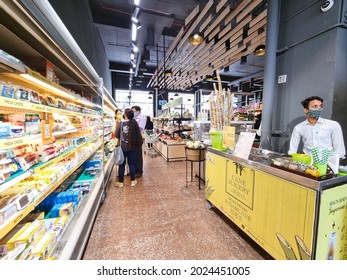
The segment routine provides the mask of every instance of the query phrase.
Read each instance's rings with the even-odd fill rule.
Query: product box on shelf
[[[16,92],[17,87],[11,84],[6,84],[8,83],[1,82],[0,84],[0,88],[2,84],[1,92],[1,96],[9,98],[13,98],[14,96],[15,90]]]
[[[28,227],[18,236],[13,240],[11,241],[15,243],[15,247],[19,246],[21,244],[26,244],[35,245],[39,241],[46,231],[45,224],[43,220],[35,220],[35,221],[31,223],[30,222]]]
[[[44,220],[45,214],[44,212],[32,212],[28,214],[22,221],[22,223],[30,223],[36,220]]]
[[[17,213],[17,209],[16,204],[13,200],[13,197],[9,196],[4,197],[0,198],[0,225],[2,224],[8,219],[16,213]]]
[[[57,242],[57,238],[55,233],[50,232],[46,234],[41,238],[41,239],[36,245],[33,249],[31,255],[33,257],[38,257],[43,259],[47,259],[49,257],[53,250]]]
[[[15,247],[15,240],[29,227],[31,223],[29,223],[21,224],[23,223],[16,225],[4,238],[0,240],[0,256],[3,255],[9,251],[13,250]]]
[[[76,204],[69,202],[70,203],[56,204],[54,205],[50,212],[50,217],[54,218],[57,217],[68,216],[72,214],[76,206],[75,206]]]
[[[19,156],[18,156],[15,158],[18,163],[23,170],[27,170],[34,165],[38,163],[37,156],[35,153],[30,153]]]
[[[1,259],[2,260],[17,260],[21,259],[22,254],[24,256],[26,256],[29,252],[30,254],[30,249],[28,244],[20,244],[20,245],[16,247],[12,250],[7,252]],[[26,253],[27,251],[28,253]]]
[[[11,137],[11,124],[9,123],[0,123],[0,138],[7,138]]]
[[[27,89],[19,88],[14,92],[14,98],[19,99],[21,100],[30,102],[32,98],[31,97],[31,91]]]

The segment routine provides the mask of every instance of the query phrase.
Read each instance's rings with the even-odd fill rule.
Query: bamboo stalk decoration
[[[215,111],[215,91],[212,91],[210,95],[210,115],[211,129],[216,129],[216,125],[215,116],[216,116]]]
[[[229,117],[230,115],[229,124],[232,120],[233,116],[233,109],[234,111],[233,107],[234,93],[232,93],[230,99],[230,113]]]
[[[230,90],[229,88],[227,91],[227,107],[226,105],[227,109],[226,120],[227,125],[230,125],[230,113],[231,115],[230,109],[231,111],[230,104],[230,99],[231,95]]]
[[[220,76],[219,71],[218,69],[216,72],[216,73],[218,84],[218,88],[221,93],[223,90]]]

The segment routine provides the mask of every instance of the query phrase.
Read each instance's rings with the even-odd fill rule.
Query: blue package
[[[14,93],[16,89],[16,88],[10,85],[8,85],[4,84],[2,89],[1,94],[3,97],[13,98],[14,97]]]

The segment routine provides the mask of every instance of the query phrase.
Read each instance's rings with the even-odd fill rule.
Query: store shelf
[[[90,143],[94,141],[97,137],[93,137],[84,143],[76,147],[71,147],[58,156],[46,162],[41,163],[37,164],[31,168],[34,170],[34,173],[38,173],[42,171],[44,169],[52,165],[54,165],[61,161],[62,160],[69,157],[70,156],[81,148]]]
[[[77,132],[80,130],[76,129],[72,129],[72,130],[59,131],[55,132],[52,133],[53,136],[59,136],[71,133]]]
[[[30,169],[26,171],[23,171],[20,173],[14,176],[13,178],[9,179],[2,184],[0,186],[0,193],[6,190],[14,185],[27,178],[31,175],[33,174],[33,170]]]
[[[25,217],[32,211],[33,211],[35,207],[34,204],[29,204],[26,208],[21,211],[19,211],[11,217],[11,219],[6,220],[0,227],[0,239],[1,239],[8,233]]]
[[[0,96],[0,106],[5,107],[11,109],[15,108],[16,109],[26,110],[38,112],[53,113],[70,116],[87,116],[97,118],[102,118],[99,115],[87,114],[74,111],[70,111],[65,109],[52,107],[44,105],[29,102],[20,100],[17,99],[4,97]]]
[[[0,150],[13,148],[14,147],[26,144],[32,144],[37,143],[42,141],[42,137],[41,134],[36,134],[38,135],[25,136],[16,138],[12,138],[0,139]]]
[[[34,202],[29,204],[25,209],[15,214],[3,224],[0,228],[0,240],[17,224],[27,215],[38,205],[51,193],[58,187],[75,171],[94,153],[99,149],[102,143],[98,143],[100,144],[94,147],[93,151],[84,157],[84,159],[80,160],[78,164],[71,168],[71,170],[63,176],[51,186],[44,191],[38,198],[36,198]],[[59,161],[65,158],[75,152],[84,145],[82,145],[77,148],[73,149],[74,150],[68,152],[63,155],[54,159]],[[44,167],[40,166],[42,169],[48,167],[45,164]],[[48,163],[53,164],[53,160]],[[58,161],[54,161],[55,164]]]
[[[94,153],[98,150],[101,145],[101,142],[100,144],[96,146],[90,154],[89,154],[76,165],[75,166],[71,168],[71,170],[62,177],[49,188],[42,193],[36,200],[35,198],[35,205],[37,205],[41,203],[44,199],[58,187],[75,171],[84,163],[86,159],[87,159]],[[75,152],[79,149],[77,149],[73,151]]]

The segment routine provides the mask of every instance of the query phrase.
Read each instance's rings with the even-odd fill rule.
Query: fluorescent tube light
[[[75,97],[68,93],[51,85],[40,80],[28,74],[20,74],[20,76],[41,86],[63,97],[68,98],[72,100],[76,100],[76,97]]]
[[[135,24],[133,22],[132,27],[132,41],[135,42],[137,37],[137,28]]]

